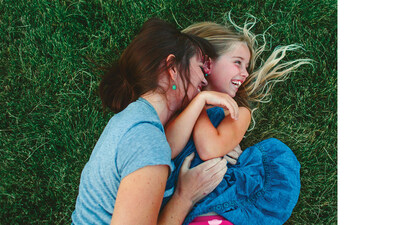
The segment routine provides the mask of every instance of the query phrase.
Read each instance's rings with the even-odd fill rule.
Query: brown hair
[[[99,90],[104,108],[109,107],[113,112],[117,113],[123,110],[132,102],[136,100],[144,93],[155,90],[159,87],[158,81],[159,75],[173,65],[177,65],[178,73],[183,82],[185,93],[187,92],[187,86],[190,81],[190,75],[189,70],[190,62],[190,58],[196,54],[207,55],[212,58],[217,57],[213,47],[205,39],[189,34],[183,34],[171,25],[164,21],[153,18],[145,22],[141,30],[138,34],[124,51],[120,57],[104,75],[100,83]],[[166,62],[166,58],[171,54],[175,56],[173,60]],[[186,94],[183,101],[187,100]]]

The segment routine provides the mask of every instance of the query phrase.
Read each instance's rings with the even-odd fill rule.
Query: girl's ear
[[[203,71],[207,74],[211,74],[212,69],[213,65],[213,60],[211,58],[207,57],[206,58],[204,62]]]
[[[168,71],[169,78],[173,80],[174,81],[176,81],[178,75],[177,68],[175,62],[175,56],[172,54],[170,54],[166,59],[167,73]]]

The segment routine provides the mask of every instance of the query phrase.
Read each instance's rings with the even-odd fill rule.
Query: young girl
[[[110,70],[105,75],[100,84],[100,95],[104,106],[108,107],[115,113],[106,126],[82,172],[76,204],[72,217],[72,224],[181,224],[193,205],[218,185],[226,171],[226,160],[217,159],[208,161],[190,170],[186,166],[182,166],[177,190],[169,202],[159,214],[161,204],[167,178],[171,168],[171,151],[164,133],[164,126],[172,115],[186,106],[198,93],[202,86],[207,83],[202,72],[203,63],[202,56],[206,54],[213,57],[215,53],[211,45],[203,39],[189,34],[183,34],[170,25],[158,19],[151,19],[144,24],[141,30]],[[229,109],[231,114],[236,116],[237,108],[229,99],[214,95],[212,99]]]
[[[254,70],[255,65],[265,46],[256,49],[254,35],[249,32],[248,25],[240,29],[240,33],[236,33],[223,26],[209,22],[191,25],[184,32],[196,35],[205,38],[215,47],[218,57],[206,64],[203,70],[207,79],[208,83],[203,92],[196,96],[186,109],[167,125],[166,135],[172,150],[172,157],[179,155],[174,161],[174,165],[179,168],[184,158],[197,149],[197,155],[192,165],[197,165],[200,161],[224,156],[239,144],[249,126],[251,118],[250,108],[248,102],[263,101],[269,96],[269,92],[277,78],[282,78],[301,65],[309,62],[305,60],[299,60],[278,64],[287,51],[297,49],[294,45],[277,48],[259,69]],[[289,148],[277,139],[268,139],[245,150],[239,159],[237,165],[230,165],[223,181],[212,193],[199,202],[185,220],[185,224],[193,220],[193,224],[215,219],[228,224],[230,220],[235,224],[283,224],[289,217],[297,201],[300,188],[299,172],[300,166],[296,158]],[[214,91],[218,91],[235,98],[239,106],[239,114],[238,118],[225,117],[230,113],[219,107],[209,108],[201,99]],[[168,199],[168,194],[173,192],[175,174],[172,175],[167,184],[164,204]],[[213,212],[223,217],[195,217],[209,212]],[[192,138],[185,147],[193,128]]]

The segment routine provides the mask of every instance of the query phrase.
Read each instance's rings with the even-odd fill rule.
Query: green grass
[[[69,224],[78,191],[80,173],[111,114],[103,114],[97,91],[101,73],[98,67],[106,65],[116,58],[138,31],[145,20],[155,16],[166,20],[183,28],[195,22],[207,20],[221,22],[223,14],[231,10],[239,24],[244,21],[238,16],[250,13],[260,19],[255,31],[260,32],[273,25],[268,31],[270,47],[295,43],[302,44],[305,50],[288,56],[292,59],[309,58],[315,61],[314,66],[303,66],[285,82],[279,84],[274,88],[272,101],[262,106],[257,115],[257,126],[243,142],[243,146],[248,146],[268,137],[278,138],[292,148],[302,166],[301,173],[302,188],[299,200],[291,217],[286,224],[337,224],[337,5],[336,1],[241,1],[202,1],[198,0],[170,1],[161,0],[143,1],[14,1],[1,0],[0,5],[0,158],[0,224]]]

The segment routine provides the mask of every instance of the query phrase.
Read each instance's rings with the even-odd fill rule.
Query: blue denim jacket
[[[215,212],[235,224],[284,224],[290,216],[297,202],[300,191],[300,165],[290,148],[277,139],[272,138],[263,141],[244,150],[235,166],[228,164],[228,169],[223,180],[215,190],[196,204],[186,218],[183,224],[187,224],[193,220],[197,216],[210,212]],[[177,181],[180,168],[185,158],[192,153],[196,151],[194,143],[191,138],[184,149],[173,161],[175,168],[167,182],[166,193],[164,196],[162,208],[167,203],[171,196]],[[225,116],[222,108],[216,107],[207,110],[208,116],[216,128]],[[194,167],[203,162],[196,152],[195,156],[190,167]]]

